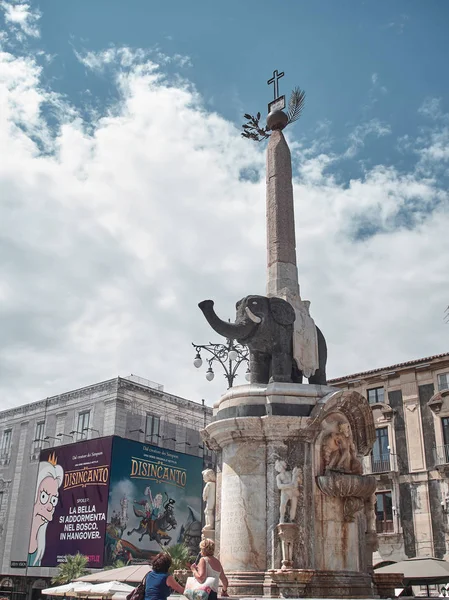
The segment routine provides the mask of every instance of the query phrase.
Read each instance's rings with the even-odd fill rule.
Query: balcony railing
[[[389,455],[387,456],[381,456],[380,459],[375,459],[372,456],[371,463],[371,469],[372,473],[378,473],[389,472],[394,470],[393,460],[393,456]]]
[[[10,463],[10,461],[11,455],[10,450],[4,450],[0,451],[0,465],[6,465]]]
[[[447,445],[438,446],[434,448],[434,451],[435,465],[439,465],[448,464],[449,462],[449,444],[445,444]]]
[[[376,523],[376,529],[377,533],[393,533],[394,531],[394,526],[393,521],[383,521],[377,520]]]

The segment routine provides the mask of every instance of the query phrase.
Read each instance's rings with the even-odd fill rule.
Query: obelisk
[[[287,290],[292,297],[300,298],[300,293],[296,260],[296,245],[291,156],[289,148],[282,131],[288,120],[287,115],[282,111],[275,111],[268,116],[267,125],[272,131],[268,142],[266,164],[266,208],[267,230],[267,295],[285,297]]]
[[[300,372],[307,378],[313,378],[319,367],[318,334],[314,322],[309,313],[309,302],[301,300],[296,257],[296,246],[291,154],[282,131],[288,123],[288,116],[281,110],[276,110],[268,114],[267,126],[272,132],[268,143],[266,165],[266,208],[267,230],[267,296],[275,296],[287,300],[294,308],[296,315],[293,339],[293,354]]]

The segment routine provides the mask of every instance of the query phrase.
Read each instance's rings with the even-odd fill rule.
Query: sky
[[[221,318],[234,318],[236,301],[249,294],[264,294],[266,279],[265,201],[265,144],[242,139],[243,113],[265,115],[273,93],[267,82],[275,68],[284,72],[279,91],[288,96],[297,85],[307,93],[301,120],[284,130],[292,152],[299,279],[303,299],[311,300],[311,313],[328,343],[328,377],[337,377],[449,351],[449,326],[443,319],[449,300],[449,80],[447,76],[449,4],[443,1],[329,0],[196,2],[139,0],[38,0],[0,0],[0,393],[2,409],[131,373],[163,385],[167,392],[212,405],[227,388],[219,368],[213,382],[205,381],[205,368],[194,369],[192,343],[223,342],[209,327],[196,304],[211,297]],[[235,383],[245,383],[243,371]]]

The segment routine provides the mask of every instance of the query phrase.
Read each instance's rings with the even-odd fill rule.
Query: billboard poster
[[[112,452],[112,464],[110,481],[104,564],[111,565],[118,560],[137,562],[147,560],[164,548],[183,541],[190,549],[193,555],[197,553],[201,535],[202,458],[197,457],[147,444],[115,437]]]
[[[107,516],[109,482],[111,466],[112,437],[104,437],[48,449],[41,450],[34,500],[28,558],[28,567],[53,567],[65,561],[65,555],[73,555],[79,552],[87,556],[89,560],[87,567],[98,568],[103,566],[104,545]]]

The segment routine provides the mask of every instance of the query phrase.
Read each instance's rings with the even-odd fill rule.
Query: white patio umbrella
[[[100,583],[112,581],[118,581],[137,584],[140,583],[147,573],[151,570],[151,566],[148,564],[141,564],[137,565],[131,565],[114,569],[110,569],[101,571],[77,578],[77,581],[82,581],[91,583]]]
[[[67,584],[57,586],[50,588],[43,589],[41,592],[42,594],[54,596],[67,596],[72,594],[76,591],[80,591],[87,588],[91,587],[88,583],[81,581],[75,581]]]
[[[50,588],[48,588],[41,590],[41,593],[47,595],[60,596],[64,596],[67,591],[71,589],[72,589],[72,585],[70,582],[69,584],[61,585]]]
[[[449,562],[444,560],[433,557],[418,557],[405,560],[373,570],[376,573],[402,573],[405,584],[418,585],[422,585],[442,583],[446,583],[449,578]]]
[[[81,590],[75,594],[78,596],[82,596],[95,597],[93,596],[111,597],[117,593],[122,594],[125,596],[135,589],[135,587],[122,582],[114,580],[98,584],[92,584],[85,590]]]

